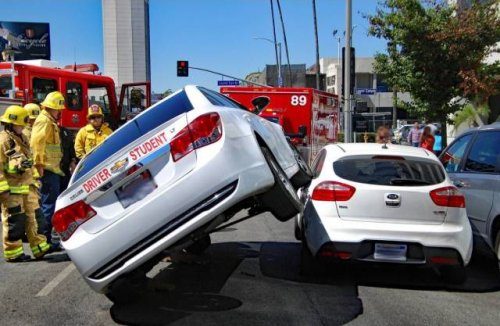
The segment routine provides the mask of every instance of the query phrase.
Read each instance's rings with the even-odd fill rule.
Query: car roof
[[[337,157],[357,155],[378,155],[401,156],[409,156],[413,157],[437,160],[437,157],[432,153],[422,148],[402,145],[397,145],[389,143],[385,145],[376,143],[339,143],[335,144],[331,144],[324,147],[329,152],[334,152]]]
[[[494,122],[494,123],[487,125],[480,126],[477,130],[500,130],[500,122]]]

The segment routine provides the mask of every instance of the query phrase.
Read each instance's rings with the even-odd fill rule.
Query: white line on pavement
[[[71,263],[70,265],[69,265],[64,269],[53,279],[43,288],[36,294],[36,297],[45,296],[46,296],[58,285],[72,272],[76,269],[75,265]]]

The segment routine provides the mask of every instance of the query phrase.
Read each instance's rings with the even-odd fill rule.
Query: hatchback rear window
[[[192,105],[184,91],[182,91],[168,99],[155,105],[136,118],[130,123],[118,129],[99,146],[82,160],[83,161],[73,180],[76,181],[95,167],[106,160],[115,153],[133,142],[140,137],[164,123],[176,117],[193,109]]]
[[[335,174],[344,179],[360,183],[379,185],[406,186],[419,186],[439,184],[445,180],[445,175],[443,169],[440,164],[428,161],[405,159],[373,158],[346,158],[334,162],[333,166]]]

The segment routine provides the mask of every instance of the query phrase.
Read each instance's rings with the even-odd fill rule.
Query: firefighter
[[[29,117],[28,115],[29,119],[28,122],[23,131],[23,133],[29,141],[31,138],[31,134],[33,125],[41,110],[39,106],[37,104],[33,103],[29,103],[24,106],[24,108],[28,111]]]
[[[38,228],[34,212],[39,208],[38,197],[32,198],[30,188],[34,186],[32,172],[33,163],[27,139],[23,135],[23,129],[28,119],[28,111],[21,107],[13,105],[7,108],[0,120],[5,129],[0,132],[0,163],[2,167],[0,171],[0,201],[2,205],[3,242],[4,256],[7,262],[23,262],[31,260],[30,256],[24,254],[22,240],[25,234],[35,258],[41,258],[50,251],[51,247],[47,242],[46,237],[38,233]]]
[[[112,132],[107,123],[104,123],[104,117],[102,109],[98,105],[94,104],[88,108],[88,113],[87,118],[89,123],[84,127],[80,129],[76,136],[75,143],[74,145],[77,158],[81,159],[94,148],[105,140]]]
[[[41,111],[41,109],[39,105],[35,103],[27,103],[24,107],[28,112],[28,122],[23,130],[23,134],[26,138],[29,144],[31,138],[32,128],[35,121]],[[30,187],[30,200],[35,200],[40,203],[40,199],[39,190],[41,185],[39,181],[40,177],[36,168],[33,166],[33,179],[34,177],[33,186],[35,187]],[[41,208],[38,208],[35,212],[39,232],[46,234],[47,232],[45,219]]]
[[[40,177],[41,185],[40,191],[41,195],[42,211],[45,218],[46,226],[46,231],[45,235],[49,243],[53,243],[56,246],[59,244],[53,242],[51,233],[52,229],[52,225],[51,220],[54,213],[56,200],[60,192],[61,179],[64,175],[60,167],[62,155],[60,132],[57,122],[60,118],[62,109],[65,109],[65,101],[63,96],[59,91],[55,91],[48,94],[41,104],[42,110],[39,116],[37,117],[33,126],[31,138],[31,146],[33,153],[33,158],[34,164]]]

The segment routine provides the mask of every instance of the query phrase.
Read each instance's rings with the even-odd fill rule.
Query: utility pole
[[[273,35],[276,59],[276,64],[278,71],[278,87],[281,87],[282,82],[281,77],[281,69],[279,61],[278,50],[278,45],[276,37],[275,19],[274,10],[274,6],[273,1],[275,0],[270,0],[271,12],[272,17]]]
[[[345,73],[344,82],[344,109],[344,142],[348,143],[352,142],[351,135],[352,124],[351,121],[351,101],[350,86],[351,84],[350,77],[351,66],[350,68],[351,60],[351,35],[352,31],[351,27],[352,11],[352,0],[346,0],[346,33],[345,46],[344,69]]]
[[[320,90],[320,66],[319,51],[318,30],[317,26],[316,5],[316,1],[314,0],[312,1],[313,5],[313,13],[314,21],[315,37],[316,57],[316,89]]]

